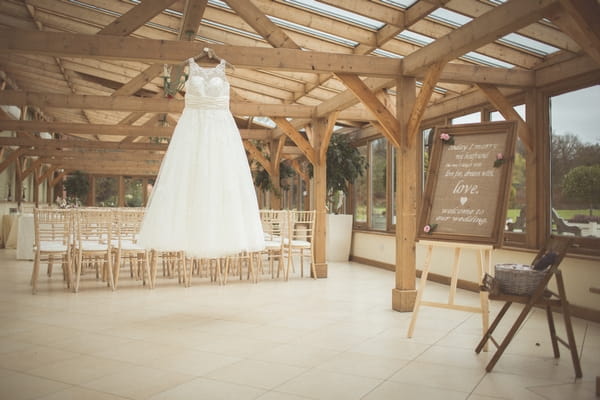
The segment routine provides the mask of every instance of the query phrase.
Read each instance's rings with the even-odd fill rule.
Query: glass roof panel
[[[391,5],[405,9],[409,8],[411,6],[417,2],[417,0],[380,0],[383,2],[381,3],[386,3]]]
[[[408,30],[404,30],[396,36],[396,38],[412,43],[422,46],[428,45],[434,41],[434,39],[424,35]]]
[[[511,33],[499,39],[498,41],[539,55],[544,56],[557,52],[559,49],[545,43],[532,39],[526,37],[522,35],[515,33]]]
[[[358,14],[312,0],[283,0],[283,2],[314,12],[333,18],[342,20],[348,23],[373,30],[377,30],[384,26],[384,23]]]
[[[381,49],[378,48],[372,51],[372,54],[381,56],[385,57],[396,58],[403,58],[403,56],[398,54]]]
[[[490,57],[476,52],[470,52],[459,58],[461,59],[477,63],[483,65],[494,67],[503,68],[513,68],[514,65],[495,58]]]
[[[443,8],[439,8],[434,11],[428,15],[428,17],[439,22],[456,27],[459,27],[473,20],[471,18],[447,9]]]
[[[270,16],[266,16],[276,24],[281,27],[285,27],[296,31],[301,32],[326,40],[341,44],[347,46],[354,47],[358,45],[358,42],[354,41],[338,36],[327,33],[322,31],[307,27],[285,20],[276,17]]]

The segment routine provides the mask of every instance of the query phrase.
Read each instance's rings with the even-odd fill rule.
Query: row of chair
[[[129,260],[131,276],[141,281],[150,288],[155,287],[158,261],[162,260],[163,276],[170,277],[177,276],[179,282],[189,286],[193,276],[207,277],[220,284],[225,284],[231,274],[257,282],[260,276],[282,277],[288,279],[290,270],[295,271],[294,258],[300,258],[300,276],[304,276],[304,261],[308,257],[313,277],[315,275],[313,243],[315,211],[264,210],[260,212],[265,238],[265,250],[254,253],[243,253],[220,259],[196,259],[189,257],[182,251],[163,252],[144,248],[136,241],[145,210],[141,208],[99,208],[55,209],[45,208],[34,210],[34,262],[31,282],[33,294],[37,289],[37,283],[41,262],[48,262],[48,276],[52,273],[52,264],[61,263],[65,284],[75,292],[79,290],[82,273],[87,269],[94,268],[97,279],[102,279],[113,291],[118,285],[122,266]]]
[[[132,276],[141,272],[141,277],[144,284],[152,285],[149,263],[148,250],[137,244],[137,235],[143,216],[144,209],[133,208],[108,209],[104,208],[61,209],[35,209],[34,210],[34,263],[31,281],[33,293],[36,293],[40,265],[42,261],[48,262],[48,276],[52,273],[53,263],[59,261],[62,266],[65,283],[77,293],[84,267],[91,266],[95,268],[97,278],[101,276],[114,291],[118,283],[122,260],[130,259],[131,271]],[[144,267],[141,271],[133,267],[140,264]]]

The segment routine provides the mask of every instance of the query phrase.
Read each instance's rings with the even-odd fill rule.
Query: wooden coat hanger
[[[235,69],[235,67],[230,63],[217,55],[215,51],[212,48],[206,47],[204,49],[203,47],[203,52],[199,55],[193,58],[194,61],[197,61],[205,57],[212,60],[217,60],[221,62],[225,63],[226,67],[231,67],[229,68]]]

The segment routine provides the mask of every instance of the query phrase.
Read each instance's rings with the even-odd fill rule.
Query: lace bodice
[[[189,59],[189,77],[186,83],[186,93],[185,97],[186,103],[186,107],[205,109],[213,109],[228,108],[230,86],[225,73],[225,62],[223,59],[217,66],[210,68],[204,68],[199,66],[193,59]]]

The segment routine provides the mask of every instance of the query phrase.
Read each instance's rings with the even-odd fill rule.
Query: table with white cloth
[[[34,260],[34,254],[33,248],[34,242],[34,219],[33,214],[20,214],[18,220],[17,225],[18,229],[17,234],[16,257],[17,260]]]
[[[6,214],[2,216],[0,235],[0,239],[1,247],[6,248],[16,248],[17,236],[17,226],[18,214]]]

